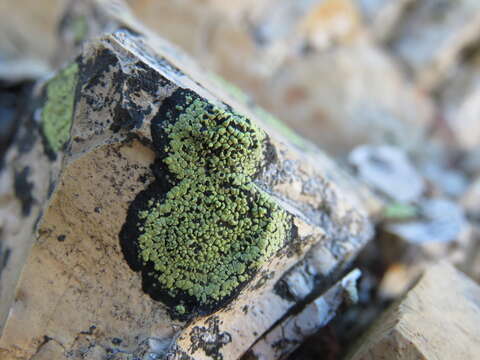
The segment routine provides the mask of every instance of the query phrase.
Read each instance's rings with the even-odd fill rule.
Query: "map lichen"
[[[245,282],[274,254],[283,246],[290,227],[289,215],[277,205],[273,198],[254,184],[253,179],[264,161],[266,134],[246,118],[230,109],[223,109],[188,91],[182,90],[175,97],[175,105],[165,112],[161,120],[152,126],[152,132],[159,135],[161,160],[168,171],[169,190],[164,196],[150,199],[146,207],[138,215],[138,255],[142,262],[153,267],[158,284],[170,297],[180,299],[190,298],[203,307],[216,304],[231,296],[240,285]],[[176,309],[183,314],[186,310],[181,300]]]

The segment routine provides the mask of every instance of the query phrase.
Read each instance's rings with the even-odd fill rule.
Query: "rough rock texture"
[[[480,296],[480,287],[464,275],[446,263],[442,263],[429,268],[411,291],[380,318],[349,358],[353,360],[362,360],[383,358],[395,360],[426,359],[474,359],[478,357],[479,349]]]
[[[372,226],[365,216],[377,208],[377,201],[321,152],[286,129],[257,106],[243,104],[175,49],[159,39],[122,30],[87,44],[80,56],[57,75],[38,87],[30,114],[23,122],[14,145],[9,152],[0,179],[2,265],[0,311],[3,330],[0,345],[1,359],[84,358],[101,359],[108,355],[116,359],[130,359],[141,354],[159,354],[168,351],[169,358],[236,359],[246,352],[259,336],[286,317],[291,309],[304,306],[312,294],[319,296],[335,282],[355,255],[372,235]],[[175,113],[185,111],[177,95],[186,91],[217,113],[246,115],[244,122],[258,124],[264,133],[264,151],[249,184],[287,215],[289,232],[281,237],[281,248],[255,268],[223,303],[203,310],[179,299],[174,303],[165,300],[147,275],[151,272],[137,255],[138,233],[144,231],[135,220],[141,210],[152,208],[151,195],[161,202],[178,180],[166,165],[173,143],[162,138],[160,130]],[[51,88],[62,89],[57,83],[67,72],[68,86],[76,82],[73,103],[61,93],[55,95]],[[46,134],[43,124],[53,112],[63,123]],[[72,113],[69,139],[64,138],[65,120]],[[309,274],[300,290],[290,279],[303,276]],[[241,135],[234,143],[245,141]],[[237,126],[227,131],[241,131]]]
[[[309,304],[299,313],[290,316],[277,326],[271,330],[255,343],[246,355],[246,359],[285,359],[307,338],[326,326],[335,316],[338,309],[344,302],[349,303],[356,302],[358,298],[356,287],[356,282],[361,275],[359,270],[355,269],[327,291]]]

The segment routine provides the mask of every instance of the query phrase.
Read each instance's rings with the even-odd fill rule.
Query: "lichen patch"
[[[58,153],[68,141],[70,137],[70,130],[72,122],[75,94],[75,90],[77,82],[78,68],[78,64],[74,63],[59,72],[59,74],[49,81],[46,87],[46,101],[42,111],[42,132],[46,139],[51,150]]]
[[[150,279],[162,299],[169,298],[174,311],[180,316],[196,311],[211,311],[228,300],[269,260],[284,244],[291,227],[290,217],[272,198],[253,183],[253,179],[264,161],[266,134],[246,118],[229,109],[224,109],[212,104],[190,91],[178,90],[162,107],[152,126],[152,133],[159,157],[156,169],[157,184],[152,184],[148,191],[150,198],[142,194],[144,205],[135,204],[137,257],[144,269],[148,269]]]

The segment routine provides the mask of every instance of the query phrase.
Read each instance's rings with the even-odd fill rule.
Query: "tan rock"
[[[391,43],[392,49],[413,71],[416,80],[422,89],[431,90],[443,79],[457,62],[462,50],[477,39],[480,28],[480,7],[478,1],[466,0],[450,0],[444,1],[428,0],[414,2],[395,31],[395,35]]]
[[[356,269],[348,274],[340,281],[310,303],[299,313],[289,316],[259,339],[247,353],[246,358],[262,360],[271,359],[285,359],[306,339],[324,327],[334,318],[339,307],[344,303],[349,304],[358,300],[357,297],[356,282],[361,275],[360,270]]]
[[[137,35],[123,29],[85,45],[82,56],[75,60],[79,68],[75,95],[70,106],[66,98],[60,106],[62,114],[73,106],[71,129],[60,150],[54,148],[42,122],[49,102],[39,106],[21,127],[17,141],[8,154],[6,166],[0,175],[0,219],[11,219],[2,223],[1,242],[10,253],[0,277],[2,333],[0,343],[3,359],[29,359],[40,354],[48,337],[64,348],[67,359],[102,358],[107,348],[131,354],[168,352],[174,359],[187,355],[199,360],[227,354],[232,359],[238,358],[256,341],[257,337],[283,318],[299,299],[285,295],[290,292],[288,285],[277,291],[279,284],[285,284],[284,275],[307,267],[315,273],[314,278],[334,280],[373,234],[363,199],[373,198],[320,151],[295,137],[255,107],[249,107],[222,90],[175,48],[156,37]],[[151,125],[160,108],[181,87],[225,109],[227,103],[261,125],[269,135],[271,157],[255,179],[255,184],[291,216],[296,229],[285,245],[245,286],[228,304],[209,316],[189,314],[189,321],[171,318],[172,308],[152,299],[142,288],[141,275],[130,268],[120,245],[119,236],[131,203],[154,179],[152,168],[158,149],[153,145]],[[37,93],[40,105],[45,87],[39,86]],[[315,291],[317,285],[314,281],[304,294]]]
[[[408,15],[406,12],[408,8],[415,0],[358,0],[359,6],[363,15],[364,19],[368,25],[370,31],[375,39],[382,42],[390,40],[395,34],[396,27],[403,17]]]
[[[48,0],[41,3],[27,0],[12,1],[4,0],[0,3],[0,78],[14,81],[33,78],[45,75],[50,70],[50,58],[56,46],[56,27],[64,5],[62,0]]]
[[[480,287],[446,262],[429,267],[414,288],[407,293],[405,297],[393,305],[391,309],[380,318],[348,358],[349,360],[386,359],[392,360],[435,359],[474,359],[478,358],[480,331],[478,325],[480,321]]]
[[[409,148],[421,138],[423,132],[433,119],[433,108],[428,97],[412,88],[392,60],[370,40],[363,25],[361,12],[355,2],[350,0],[304,1],[294,1],[288,0],[263,2],[250,11],[238,11],[245,16],[234,17],[221,15],[206,4],[191,0],[180,2],[166,2],[144,1],[139,9],[132,3],[133,9],[146,24],[163,36],[177,43],[198,59],[200,63],[247,92],[254,100],[309,139],[336,155],[345,155],[355,146],[366,143],[393,143]],[[163,13],[167,19],[159,21]]]
[[[344,155],[355,147],[364,143],[377,144],[392,143],[407,149],[417,146],[432,118],[432,106],[427,98],[414,90],[406,83],[398,69],[382,51],[366,40],[348,47],[340,47],[325,53],[310,54],[304,58],[293,59],[254,93],[259,102],[301,133],[335,154]]]

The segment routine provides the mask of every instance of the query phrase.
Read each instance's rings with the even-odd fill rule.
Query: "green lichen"
[[[70,129],[72,120],[74,103],[75,89],[77,81],[78,65],[75,62],[64,69],[56,76],[48,82],[46,89],[47,100],[42,112],[42,131],[51,149],[56,152],[60,150],[69,139],[70,135]]]
[[[415,206],[408,204],[397,203],[393,203],[389,205],[384,209],[384,213],[383,215],[385,219],[390,220],[405,220],[414,218],[418,215],[419,211]]]
[[[177,305],[175,308],[176,312],[181,315],[185,314],[186,311],[185,306],[181,305]]]
[[[139,254],[144,263],[151,263],[156,271],[159,284],[173,297],[186,295],[195,299],[200,304],[213,304],[229,296],[240,284],[244,282],[277,251],[282,247],[289,228],[288,216],[268,194],[258,188],[251,180],[263,161],[265,134],[246,118],[233,112],[222,109],[194,95],[183,94],[181,104],[173,111],[167,112],[164,120],[163,130],[168,140],[162,149],[167,155],[163,160],[169,171],[174,177],[174,185],[162,200],[150,200],[147,209],[139,214],[140,221]]]

